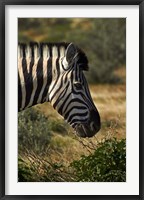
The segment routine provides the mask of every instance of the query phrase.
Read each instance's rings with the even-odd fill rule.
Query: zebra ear
[[[72,43],[70,43],[67,48],[66,51],[66,59],[68,63],[70,63],[76,54],[77,53],[77,49],[75,45]]]

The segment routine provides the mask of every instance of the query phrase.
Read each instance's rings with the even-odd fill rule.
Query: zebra
[[[18,110],[19,112],[25,109],[33,106],[40,103],[49,102],[73,129],[76,134],[80,137],[92,137],[99,131],[101,127],[100,116],[98,111],[96,107],[93,102],[88,86],[88,84],[84,75],[83,70],[88,71],[88,60],[83,50],[73,43],[66,43],[62,42],[58,43],[41,43],[31,42],[28,44],[18,43]]]

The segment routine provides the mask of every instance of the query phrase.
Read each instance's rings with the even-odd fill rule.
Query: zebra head
[[[49,88],[49,100],[53,107],[57,110],[59,114],[63,116],[64,118],[70,125],[80,137],[91,137],[95,135],[100,129],[100,117],[98,111],[93,102],[88,86],[88,84],[84,75],[83,70],[88,70],[88,61],[86,56],[83,51],[76,46],[72,43],[70,43],[65,50],[61,55],[59,61],[59,66],[57,63],[57,59],[55,59],[55,66],[57,70],[53,70],[52,75],[52,80],[51,84]],[[62,49],[59,51],[62,52]]]

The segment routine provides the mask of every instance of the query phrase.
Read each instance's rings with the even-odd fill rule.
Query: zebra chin
[[[90,113],[90,118],[84,123],[85,122],[75,124],[73,127],[77,135],[84,138],[87,137],[92,137],[100,130],[101,126],[99,113],[97,111],[93,110]]]
[[[100,129],[101,128],[97,126],[93,126],[93,130],[92,127],[90,125],[86,124],[77,124],[74,129],[77,135],[84,138],[87,137],[93,137]]]

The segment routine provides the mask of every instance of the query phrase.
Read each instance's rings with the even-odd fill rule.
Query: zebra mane
[[[43,47],[48,46],[49,49],[53,49],[51,48],[55,46],[59,48],[61,47],[64,47],[65,49],[65,51],[70,43],[64,42],[58,42],[54,43],[50,42],[40,42],[42,43],[35,42],[31,42],[28,44],[19,42],[18,45],[22,51],[23,57],[26,57],[26,49],[28,45],[31,49],[31,56],[34,57],[34,47],[37,47],[39,49],[40,57],[43,57]],[[77,50],[77,54],[79,55],[78,63],[80,63],[80,66],[82,70],[88,71],[88,60],[86,55],[83,50],[82,50],[77,46],[75,45]]]

